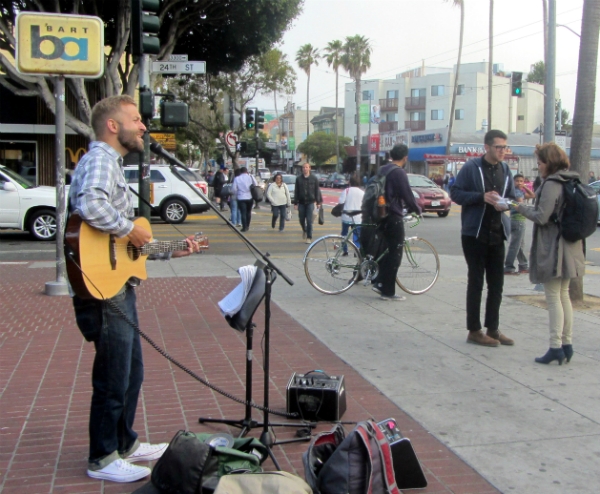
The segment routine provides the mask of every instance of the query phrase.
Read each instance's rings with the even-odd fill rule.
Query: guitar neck
[[[170,252],[184,250],[188,250],[189,247],[187,242],[184,239],[179,241],[158,241],[149,243],[140,248],[140,253],[143,255],[147,255]]]

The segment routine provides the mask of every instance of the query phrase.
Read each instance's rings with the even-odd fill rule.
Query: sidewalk
[[[440,280],[429,293],[393,304],[379,300],[373,292],[359,286],[340,296],[322,296],[306,282],[299,258],[273,259],[296,282],[292,288],[279,278],[274,285],[271,333],[271,404],[274,409],[285,410],[285,388],[292,373],[318,369],[346,376],[348,408],[343,420],[395,417],[403,434],[412,440],[426,472],[430,487],[420,492],[486,493],[491,492],[538,493],[597,492],[600,481],[597,465],[600,416],[598,314],[576,313],[575,356],[569,366],[541,366],[532,361],[547,349],[547,311],[504,297],[501,318],[503,331],[518,341],[514,348],[482,348],[466,344],[464,301],[467,274],[462,257],[443,256]],[[0,289],[3,311],[0,327],[0,491],[5,493],[90,492],[124,493],[133,491],[140,483],[121,485],[90,480],[85,474],[92,349],[76,330],[69,298],[43,296],[44,282],[54,279],[53,263],[0,264]],[[241,398],[244,394],[245,336],[229,328],[215,304],[240,281],[235,269],[253,262],[252,257],[201,255],[165,263],[148,263],[151,278],[137,291],[141,326],[155,341],[188,367]],[[143,343],[146,374],[136,425],[142,440],[168,441],[178,429],[224,431],[226,426],[198,424],[198,416],[243,418],[243,407],[202,386]],[[283,469],[303,475],[301,456],[308,443],[275,446],[274,452]],[[262,402],[261,341],[264,315],[261,309],[255,334],[253,390],[255,402]],[[533,293],[525,276],[506,278],[505,295]],[[600,295],[600,281],[592,274],[586,277],[586,293]],[[295,428],[276,429],[278,439],[293,437]],[[330,427],[321,422],[319,431]]]

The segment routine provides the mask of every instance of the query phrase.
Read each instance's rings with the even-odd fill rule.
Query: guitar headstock
[[[198,243],[200,251],[201,250],[205,250],[209,249],[209,241],[208,236],[202,234],[202,232],[199,232],[195,234],[193,241]]]

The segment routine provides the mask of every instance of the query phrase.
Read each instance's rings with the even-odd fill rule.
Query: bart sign
[[[17,18],[17,43],[16,58],[17,70],[24,74],[49,75],[63,75],[67,77],[77,77],[98,78],[103,74],[104,66],[104,24],[100,18],[91,16],[69,15],[25,12],[21,12]]]

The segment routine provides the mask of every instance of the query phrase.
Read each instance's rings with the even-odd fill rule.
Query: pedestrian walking
[[[526,218],[513,208],[510,212],[511,228],[509,246],[505,262],[504,271],[505,275],[515,275],[528,273],[528,260],[524,250],[525,244]],[[526,200],[535,198],[535,194],[525,187],[525,182],[523,174],[517,174],[513,177],[515,188],[515,194],[516,202],[521,203]],[[518,270],[516,270],[514,264],[516,258],[518,261]]]
[[[317,177],[310,172],[311,168],[309,162],[303,164],[302,169],[302,175],[298,176],[296,180],[294,196],[294,205],[298,212],[299,220],[303,233],[303,238],[308,245],[312,242],[313,224],[313,214],[315,207],[319,208],[322,204],[322,197]]]
[[[242,232],[248,231],[251,221],[253,199],[250,191],[252,185],[257,185],[253,176],[249,175],[248,171],[246,167],[242,167],[240,170],[240,174],[234,179],[232,190],[232,194],[236,197],[240,213],[242,226]]]
[[[242,227],[241,216],[238,204],[237,196],[233,192],[233,184],[229,198],[229,202],[231,215],[230,218],[231,223],[238,227]],[[239,176],[241,172],[241,168],[237,168],[233,170],[233,175],[231,179],[232,185],[235,178]]]
[[[520,203],[513,207],[517,212],[533,222],[533,237],[530,255],[530,282],[543,284],[549,317],[550,342],[548,350],[544,356],[535,358],[537,363],[548,364],[557,360],[560,366],[565,359],[568,363],[573,355],[572,337],[573,325],[573,312],[569,294],[569,286],[571,279],[583,276],[585,269],[585,262],[582,241],[570,242],[564,239],[560,233],[560,226],[555,220],[564,206],[563,187],[562,183],[572,178],[580,178],[577,173],[569,171],[570,163],[565,153],[555,142],[536,146],[536,153],[538,160],[538,170],[543,182],[537,192],[534,205],[530,206]]]
[[[461,221],[462,225],[461,238],[463,251],[468,268],[468,278],[466,304],[468,337],[466,342],[485,346],[513,345],[514,341],[503,334],[499,327],[499,315],[504,281],[505,241],[509,238],[510,220],[503,212],[507,210],[506,198],[515,199],[513,182],[508,165],[502,161],[507,148],[507,135],[498,130],[490,130],[485,135],[484,141],[485,155],[469,160],[461,169],[451,190],[452,200],[462,206]],[[487,332],[483,334],[480,316],[484,276],[488,287],[484,322]]]
[[[267,198],[271,204],[272,214],[272,227],[274,230],[278,217],[280,222],[279,232],[284,232],[287,208],[291,208],[291,199],[289,191],[286,184],[283,182],[283,178],[281,174],[277,173],[274,178],[274,182],[269,185],[267,192]]]

